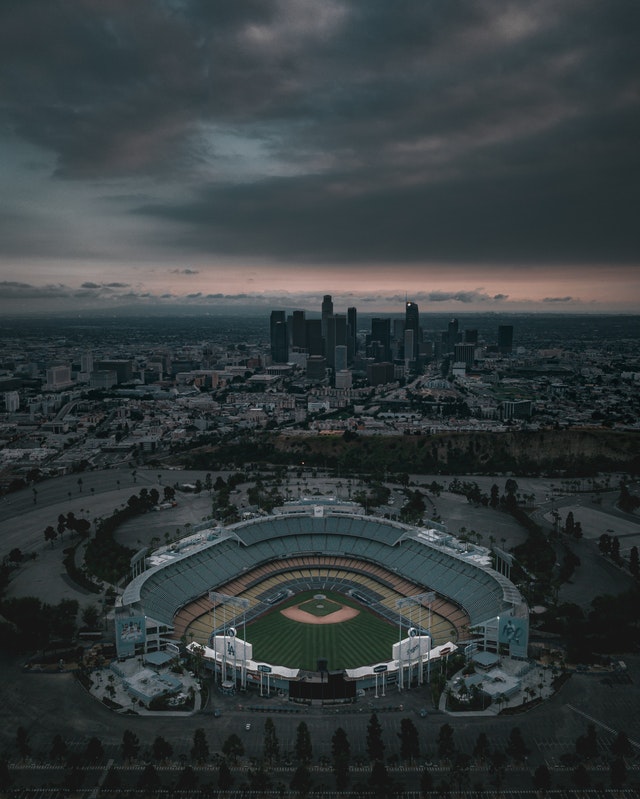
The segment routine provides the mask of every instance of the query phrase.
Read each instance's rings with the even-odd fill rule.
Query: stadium
[[[461,647],[468,656],[477,650],[526,659],[528,640],[528,607],[503,566],[500,573],[492,567],[488,549],[459,541],[440,527],[415,527],[359,513],[357,505],[313,498],[277,509],[272,515],[250,519],[225,527],[206,527],[149,555],[143,550],[132,561],[132,581],[126,586],[116,620],[116,642],[119,659],[168,649],[175,652],[181,641],[199,660],[200,667],[212,673],[222,691],[251,690],[307,702],[351,701],[368,689],[383,693],[390,684],[402,689],[428,682],[432,666]]]

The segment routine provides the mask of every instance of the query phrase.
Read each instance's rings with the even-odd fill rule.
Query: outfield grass
[[[298,594],[246,626],[246,639],[253,644],[253,658],[258,661],[315,671],[318,658],[327,658],[329,670],[349,668],[391,660],[392,646],[398,639],[398,632],[395,626],[373,614],[369,609],[349,597],[333,592],[324,592],[328,601],[357,608],[360,612],[357,617],[341,623],[326,625],[305,624],[287,619],[279,611],[286,607],[297,606],[311,599],[316,592],[311,591]]]

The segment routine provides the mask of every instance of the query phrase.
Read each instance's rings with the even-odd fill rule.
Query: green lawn
[[[297,606],[314,599],[314,590],[293,597],[247,626],[246,631],[247,640],[253,644],[253,656],[255,660],[296,668],[316,670],[318,658],[327,658],[329,670],[348,668],[390,660],[392,655],[392,646],[398,639],[397,627],[373,614],[370,610],[349,597],[333,592],[323,592],[328,600],[342,606],[347,605],[357,608],[360,612],[354,619],[336,624],[324,625],[303,624],[286,619],[279,611],[285,607]]]

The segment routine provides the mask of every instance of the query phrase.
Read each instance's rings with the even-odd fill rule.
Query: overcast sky
[[[475,311],[640,312],[640,3],[633,0],[56,0],[4,0],[0,5],[0,310],[18,312],[68,309],[185,306],[230,310],[238,306],[318,308],[323,293],[332,293],[338,311],[351,304],[366,310],[402,310],[405,295],[419,303],[421,312]]]

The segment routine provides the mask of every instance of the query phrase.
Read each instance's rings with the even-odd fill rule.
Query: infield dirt
[[[316,616],[295,606],[280,610],[281,614],[287,618],[294,621],[307,624],[322,625],[340,623],[356,617],[360,611],[355,608],[345,606],[325,616]]]

